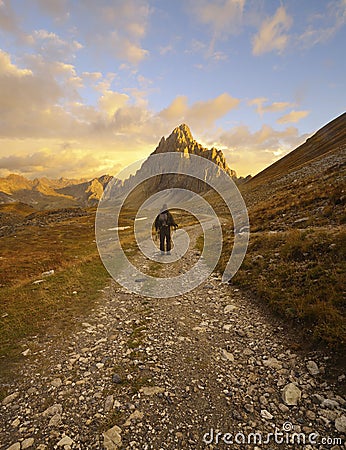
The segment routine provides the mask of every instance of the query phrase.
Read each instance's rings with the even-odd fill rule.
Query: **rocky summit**
[[[229,168],[224,155],[222,151],[213,147],[210,149],[205,148],[195,140],[193,138],[189,127],[185,124],[181,124],[180,126],[176,127],[167,139],[162,137],[158,146],[152,154],[156,154],[170,152],[182,152],[187,159],[191,153],[192,154],[203,157],[213,162],[231,176],[232,178],[236,178],[236,172]]]

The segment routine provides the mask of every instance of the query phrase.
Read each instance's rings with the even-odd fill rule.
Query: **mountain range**
[[[31,180],[19,175],[12,174],[5,178],[0,178],[0,203],[5,204],[13,202],[19,202],[30,205],[37,209],[52,209],[61,207],[96,206],[107,183],[114,177],[106,175],[89,180],[75,180],[63,178],[58,179],[38,178]],[[193,139],[190,129],[187,125],[183,124],[174,129],[166,140],[163,136],[154,152],[146,159],[139,171],[142,175],[144,171],[150,176],[152,159],[151,155],[160,154],[170,152],[181,152],[182,161],[188,161],[190,153],[203,157],[215,163],[218,168],[224,171],[237,181],[236,172],[229,167],[222,151],[215,148],[207,149]],[[172,177],[167,176],[148,183],[146,189],[151,192],[155,189],[159,190],[172,185]],[[203,190],[203,186],[195,181],[190,181],[183,180],[180,187],[199,191]],[[134,176],[130,176],[129,182],[134,182]]]
[[[229,167],[222,151],[215,148],[207,149],[194,140],[188,126],[184,123],[175,128],[168,138],[162,137],[157,147],[142,165],[138,172],[146,171],[150,176],[151,156],[169,152],[180,152],[183,160],[188,160],[191,154],[201,156],[215,163],[218,168],[228,173],[238,185],[242,185],[242,190],[247,191],[257,189],[284,175],[296,170],[310,162],[336,151],[343,151],[346,147],[346,112],[319,130],[303,144],[258,174],[254,177],[238,178],[235,171]],[[20,175],[12,174],[4,178],[0,178],[0,204],[21,203],[39,210],[73,207],[79,207],[96,206],[107,184],[113,177],[107,174],[90,180],[84,179],[51,179],[44,177],[30,180]],[[147,194],[170,187],[174,185],[174,176],[177,180],[178,175],[166,175],[162,177],[157,176],[146,185]],[[179,187],[201,192],[207,188],[200,182],[179,178]],[[135,176],[131,176],[129,182],[133,182]]]

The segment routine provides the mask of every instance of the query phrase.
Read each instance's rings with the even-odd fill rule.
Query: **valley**
[[[48,208],[42,202],[40,210],[32,201],[5,201],[0,205],[1,279],[0,352],[2,421],[1,448],[13,450],[33,446],[41,450],[59,447],[115,450],[122,448],[206,448],[214,430],[235,435],[241,431],[245,437],[254,430],[263,436],[290,423],[294,432],[331,438],[335,450],[343,447],[345,432],[345,377],[344,373],[345,325],[344,283],[345,263],[345,150],[343,138],[328,151],[316,152],[302,162],[299,148],[286,157],[287,165],[277,164],[239,186],[247,206],[251,227],[249,247],[243,264],[230,283],[221,283],[221,276],[234,242],[233,221],[222,198],[210,190],[202,193],[222,220],[223,250],[216,271],[192,291],[172,298],[150,298],[130,292],[110,278],[99,257],[94,232],[96,207],[88,202],[85,191],[102,193],[98,188],[88,189],[92,184],[67,185],[57,201],[73,200],[74,204]],[[119,221],[121,242],[130,261],[146,273],[159,278],[174,277],[190,269],[200,257],[203,244],[201,230],[193,216],[176,208],[173,212],[180,228],[189,233],[189,249],[177,263],[162,264],[146,258],[138,251],[133,230],[137,202],[142,199],[143,192],[135,193],[133,199],[124,207]],[[189,134],[179,134],[183,128],[178,127],[178,149],[197,148]],[[159,177],[147,189],[152,191],[169,188],[172,178]],[[184,179],[184,188],[205,190],[205,185],[194,186]],[[252,444],[236,443],[233,448],[255,448]],[[7,186],[6,195],[13,195],[15,188]],[[211,152],[223,166],[221,154]],[[292,401],[284,394],[291,389]],[[317,448],[328,448],[320,440]],[[37,194],[46,202],[46,193]],[[281,448],[274,442],[271,448]]]

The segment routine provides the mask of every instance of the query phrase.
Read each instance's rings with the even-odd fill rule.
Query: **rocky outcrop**
[[[229,168],[224,155],[222,151],[213,147],[210,149],[204,148],[203,146],[193,139],[190,129],[186,124],[181,124],[180,126],[176,127],[168,138],[166,139],[162,137],[158,146],[152,154],[155,154],[171,152],[182,152],[185,158],[189,159],[190,154],[192,154],[203,157],[215,163],[220,168],[234,178],[236,177],[236,172]]]
[[[198,193],[205,193],[210,190],[210,186],[215,178],[220,176],[221,171],[225,172],[236,181],[236,174],[234,170],[230,169],[221,150],[215,148],[207,149],[193,139],[189,128],[186,124],[182,124],[175,128],[168,138],[162,137],[156,149],[147,159],[142,165],[135,175],[131,177],[124,183],[126,188],[131,188],[137,184],[139,179],[148,179],[143,183],[133,190],[127,200],[128,204],[133,206],[141,203],[147,198],[155,193],[166,189],[177,188],[184,189]],[[194,173],[194,168],[197,161],[192,161],[191,155],[196,155],[207,159],[215,164],[212,169],[205,169],[203,176],[203,180],[195,177],[186,175],[186,173]],[[155,158],[156,155],[169,154],[171,153],[181,153],[181,158]],[[169,167],[171,173],[167,173],[167,167]]]

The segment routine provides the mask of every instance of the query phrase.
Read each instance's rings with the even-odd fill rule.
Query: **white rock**
[[[273,419],[273,417],[268,411],[264,409],[265,410],[261,410],[261,416],[266,419],[269,420]]]
[[[51,269],[51,270],[43,272],[41,275],[43,277],[47,277],[53,275],[55,271],[53,270],[55,269]]]
[[[16,428],[17,427],[18,427],[20,423],[20,419],[18,418],[17,418],[13,420],[11,424],[12,426]]]
[[[335,420],[335,426],[338,431],[342,433],[346,433],[346,416],[344,415],[343,415],[339,417]]]
[[[232,312],[237,309],[235,305],[226,305],[224,309],[224,313],[227,314]]]
[[[59,426],[62,420],[61,415],[59,414],[55,414],[50,420],[48,426],[51,427],[55,427]]]
[[[113,395],[110,395],[106,397],[104,408],[106,412],[108,412],[113,409],[114,403],[114,399]]]
[[[282,365],[276,358],[272,357],[262,361],[264,366],[272,368],[278,370],[282,369]]]
[[[31,352],[31,350],[30,349],[26,349],[26,350],[22,352],[23,357],[24,356],[28,356]]]
[[[21,447],[19,442],[17,442],[11,445],[11,446],[6,449],[8,450],[20,450]]]
[[[284,387],[282,391],[282,398],[285,404],[290,406],[295,405],[297,405],[299,401],[301,398],[301,392],[299,388],[293,383],[290,383]]]
[[[311,360],[307,362],[306,365],[308,372],[313,376],[317,375],[321,372],[320,371],[317,365],[314,361]]]
[[[56,378],[51,381],[51,385],[54,387],[58,387],[57,388],[61,386],[62,384],[62,380],[60,378]]]
[[[62,405],[60,404],[54,404],[54,405],[48,408],[44,411],[42,413],[43,417],[48,417],[53,416],[56,414],[61,414],[62,412]]]
[[[141,393],[148,396],[152,396],[159,393],[162,393],[166,390],[163,388],[154,386],[150,386],[148,387],[142,387],[140,390]]]
[[[131,421],[134,420],[140,420],[142,419],[144,415],[143,412],[139,411],[140,410],[135,410],[129,417],[125,423],[124,426],[126,427],[131,425]]]
[[[225,360],[232,362],[234,362],[234,358],[233,354],[229,353],[227,350],[223,349],[222,352],[222,358]]]
[[[116,425],[110,429],[103,433],[104,442],[104,446],[106,450],[117,450],[121,444],[121,437],[120,432],[121,434],[121,428]]]
[[[10,403],[14,400],[20,395],[18,394],[20,393],[17,392],[13,393],[9,395],[2,400],[2,405],[4,405],[4,406]]]
[[[68,436],[64,436],[57,444],[57,446],[61,446],[59,447],[66,446],[70,446],[75,442]]]
[[[230,329],[234,328],[234,325],[232,324],[225,324],[223,327],[224,330],[227,331],[232,330]]]
[[[24,440],[21,444],[21,448],[22,450],[26,449],[30,447],[34,444],[34,438],[28,438]]]

